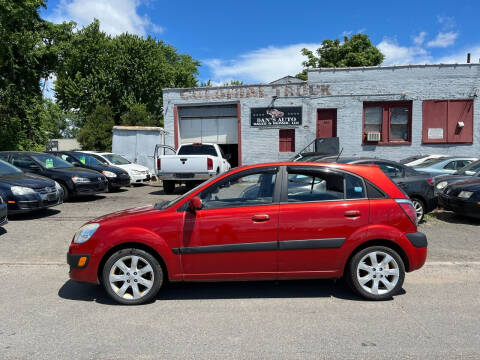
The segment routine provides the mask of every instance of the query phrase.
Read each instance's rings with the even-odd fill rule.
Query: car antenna
[[[342,147],[338,155],[337,154],[337,159],[336,157],[335,162],[337,162],[339,158],[343,151],[343,147]]]

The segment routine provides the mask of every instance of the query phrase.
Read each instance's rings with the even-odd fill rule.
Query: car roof
[[[46,154],[46,152],[42,152],[28,151],[0,151],[0,154],[11,154],[9,155],[16,154],[30,155],[41,154]]]

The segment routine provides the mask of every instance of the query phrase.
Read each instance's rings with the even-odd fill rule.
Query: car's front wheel
[[[121,250],[113,254],[105,263],[102,274],[102,282],[105,289],[110,296],[116,301],[122,304],[133,305],[145,303],[153,299],[157,294],[163,283],[163,273],[162,268],[158,261],[149,253],[140,249],[130,248]]]
[[[386,300],[397,294],[402,287],[405,276],[405,268],[402,260],[398,253],[390,248],[381,246],[373,246],[360,251],[352,257],[348,267],[347,280],[353,290],[363,297],[372,300]]]

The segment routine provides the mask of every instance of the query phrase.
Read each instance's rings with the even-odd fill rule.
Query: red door
[[[322,138],[335,137],[336,135],[337,109],[317,109],[317,125],[316,138]]]
[[[277,169],[272,167],[267,169],[257,169],[235,174],[213,185],[202,192],[201,196],[203,208],[194,212],[185,212],[182,232],[181,259],[185,279],[222,279],[275,278],[277,272],[278,202],[273,201]]]
[[[282,195],[279,219],[279,277],[297,277],[316,276],[337,270],[343,253],[342,247],[355,231],[369,223],[369,202],[366,196],[362,180],[355,176],[338,172],[315,170],[304,171],[299,168],[292,167],[289,171],[288,178],[288,192],[286,200]]]

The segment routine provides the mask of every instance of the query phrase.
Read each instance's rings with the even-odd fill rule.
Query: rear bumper
[[[413,233],[408,233],[405,235],[410,245],[406,250],[409,261],[409,271],[413,271],[418,269],[422,267],[425,263],[427,256],[428,242],[426,237],[424,233],[418,232]]]
[[[204,173],[157,173],[157,178],[160,180],[169,180],[181,182],[188,181],[207,180],[217,175],[216,172],[208,172]]]

